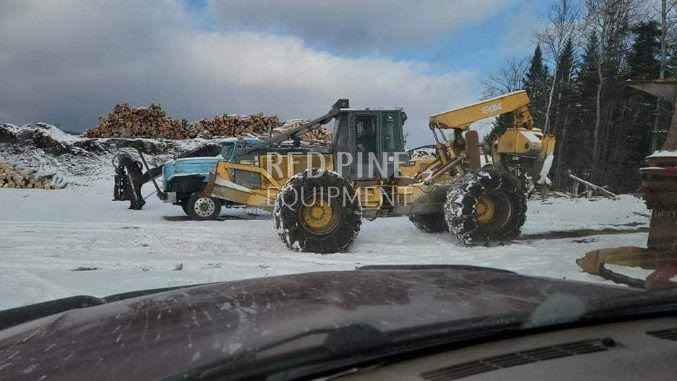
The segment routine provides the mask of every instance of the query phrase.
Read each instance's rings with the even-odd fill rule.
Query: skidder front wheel
[[[437,214],[413,215],[409,215],[409,220],[420,230],[427,233],[431,233],[448,232],[449,230],[445,217],[444,213],[435,213]]]
[[[275,202],[274,217],[275,228],[279,236],[289,249],[306,252],[327,253],[343,252],[349,248],[359,232],[361,224],[361,211],[359,202],[351,185],[348,181],[336,173],[317,169],[309,169],[291,178],[279,193]]]
[[[461,244],[470,245],[482,242],[512,240],[520,234],[520,230],[525,221],[526,205],[526,197],[520,184],[512,177],[492,170],[483,170],[476,174],[465,175],[463,181],[449,191],[445,205],[445,216],[451,233],[455,235]]]
[[[193,193],[187,201],[182,207],[187,215],[193,219],[198,220],[214,220],[220,215],[221,205],[220,200],[210,197],[204,197],[197,193]]]

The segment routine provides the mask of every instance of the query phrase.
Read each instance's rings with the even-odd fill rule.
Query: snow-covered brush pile
[[[13,165],[1,162],[0,163],[0,188],[22,188],[45,189],[56,189],[57,187],[53,184],[49,178],[38,178],[34,177],[34,172],[29,170],[22,170],[18,169]]]
[[[148,155],[149,163],[160,163],[190,151],[204,152],[205,157],[215,155],[218,150],[218,140],[193,139],[189,140],[165,140],[161,139],[119,138],[91,139],[69,134],[52,125],[44,123],[33,123],[19,126],[0,122],[0,160],[26,173],[30,173],[32,177],[46,181],[55,188],[61,188],[70,185],[89,185],[93,180],[110,178],[114,172],[111,162],[114,155],[121,150],[139,150]]]
[[[425,147],[421,147],[415,148],[410,151],[412,161],[413,160],[436,159],[436,152],[434,147],[430,146],[423,146]]]
[[[61,188],[70,183],[78,183],[73,177],[96,172],[87,163],[88,159],[73,161],[74,157],[81,156],[86,157],[90,160],[95,159],[97,169],[102,161],[94,154],[87,151],[85,147],[81,148],[75,145],[80,139],[73,135],[65,133],[56,127],[45,123],[32,123],[20,127],[10,124],[0,124],[0,160],[10,165],[23,174],[29,173],[32,178],[39,179],[44,182],[48,181],[50,186],[56,188]],[[12,183],[19,183],[18,178],[13,178]]]

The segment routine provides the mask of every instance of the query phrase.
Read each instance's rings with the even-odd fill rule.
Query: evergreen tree
[[[636,36],[630,53],[628,59],[628,73],[631,79],[641,79],[645,80],[658,78],[660,69],[660,63],[658,57],[660,50],[660,32],[658,23],[654,21],[640,23],[632,29],[634,35]]]
[[[595,32],[591,32],[587,37],[575,83],[572,89],[572,121],[568,132],[569,150],[565,155],[567,155],[567,166],[578,176],[590,179],[592,167],[593,133],[593,123],[595,116],[595,99],[597,88],[599,82],[597,74],[598,52],[598,38]]]
[[[484,137],[484,145],[490,153],[493,148],[493,143],[509,128],[513,126],[513,115],[510,113],[506,114],[503,114],[499,116],[493,121],[491,131]]]
[[[531,103],[530,109],[533,117],[535,126],[542,129],[544,125],[545,115],[548,97],[549,72],[546,64],[544,65],[542,51],[540,45],[537,45],[532,58],[531,63],[524,82],[524,86],[529,96]]]
[[[564,120],[567,115],[570,104],[574,85],[573,81],[574,73],[576,69],[575,54],[573,44],[569,39],[565,45],[558,63],[557,77],[559,80],[555,92],[556,96],[554,101],[551,120],[553,129],[556,132],[564,126],[565,122]]]
[[[565,45],[558,64],[557,78],[559,79],[556,91],[556,96],[553,109],[553,113],[551,126],[556,136],[558,142],[555,158],[555,168],[554,179],[556,183],[561,186],[567,183],[568,179],[566,175],[569,168],[570,147],[577,147],[577,142],[571,140],[569,132],[573,119],[572,112],[575,101],[575,95],[574,74],[576,70],[576,64],[574,47],[572,41],[568,40]]]
[[[610,154],[608,160],[608,175],[609,181],[616,191],[623,192],[637,191],[640,181],[638,170],[644,159],[649,154],[651,142],[651,131],[655,122],[656,99],[652,96],[627,88],[622,88],[615,96],[618,100],[618,106],[613,110],[612,119],[613,132],[606,143],[610,146]],[[625,72],[626,76],[619,78],[620,80],[633,79],[652,80],[658,78],[660,67],[658,59],[660,48],[658,24],[653,21],[641,23],[632,28],[634,39],[627,60],[628,64]]]
[[[598,55],[598,48],[599,42],[596,33],[592,32],[588,37],[582,57],[582,61],[580,69],[578,85],[580,92],[580,96],[585,100],[592,98],[594,98],[598,81],[597,73]]]
[[[563,50],[558,67],[558,76],[562,81],[564,83],[569,83],[574,73],[575,65],[575,55],[573,43],[571,40],[568,40]]]

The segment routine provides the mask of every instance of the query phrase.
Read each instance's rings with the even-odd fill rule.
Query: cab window
[[[377,150],[376,116],[368,115],[360,115],[356,117],[355,124],[356,147],[358,152],[376,152]]]
[[[384,113],[383,116],[382,141],[382,152],[396,152],[401,150],[401,146],[399,136],[399,132],[398,125],[396,117],[393,113]]]

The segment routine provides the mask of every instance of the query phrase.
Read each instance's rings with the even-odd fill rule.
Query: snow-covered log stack
[[[22,170],[17,169],[15,166],[5,163],[0,162],[0,188],[26,188],[49,189],[56,189],[56,187],[52,184],[50,180],[45,178],[41,179],[33,177],[30,171]]]

